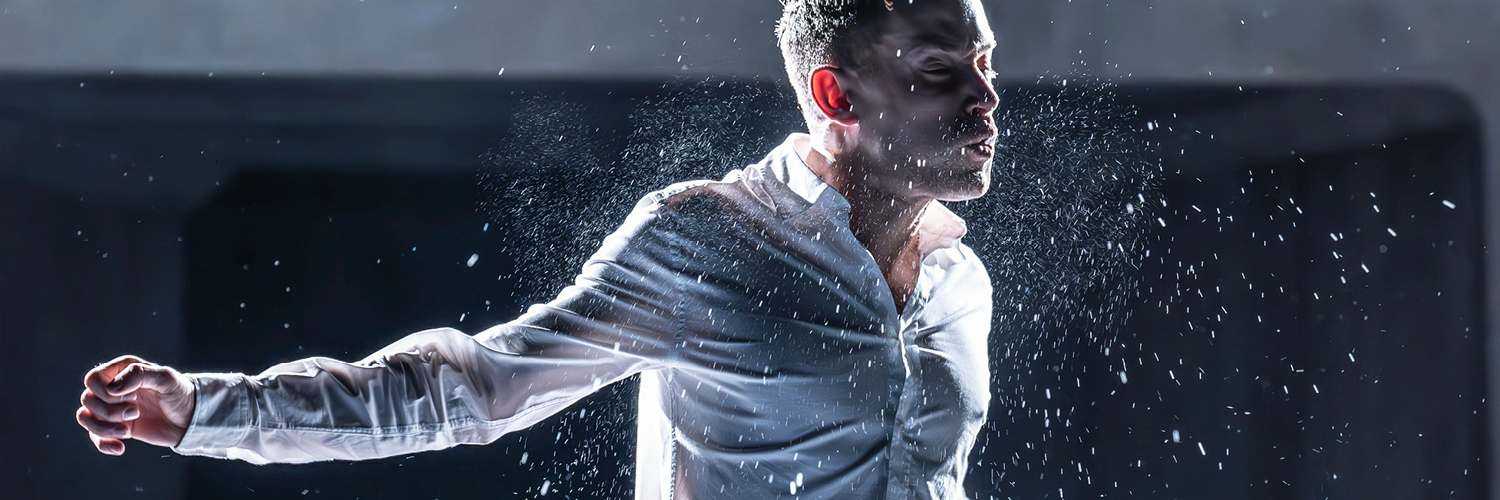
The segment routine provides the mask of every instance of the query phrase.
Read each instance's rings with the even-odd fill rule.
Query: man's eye
[[[950,72],[949,68],[945,66],[932,66],[923,69],[924,72],[931,74],[946,74]]]

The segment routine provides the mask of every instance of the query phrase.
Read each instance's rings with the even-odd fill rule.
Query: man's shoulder
[[[731,174],[720,180],[694,180],[677,182],[648,192],[641,197],[623,224],[605,242],[604,246],[620,253],[632,248],[634,252],[692,254],[700,257],[694,261],[701,261],[712,255],[725,255],[752,247],[734,243],[762,222],[766,214],[774,212],[749,206],[748,198]]]
[[[724,218],[729,217],[741,219],[759,214],[771,213],[770,207],[766,206],[753,195],[743,181],[741,170],[734,170],[717,180],[707,179],[680,181],[647,193],[637,203],[636,210],[656,213],[660,217],[666,217],[685,222],[722,222]]]
[[[642,198],[642,203],[648,203],[667,208],[676,208],[688,201],[707,196],[721,196],[727,180],[697,179],[676,182],[648,193]]]

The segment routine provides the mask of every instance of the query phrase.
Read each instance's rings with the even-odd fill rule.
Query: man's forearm
[[[359,460],[491,442],[506,433],[532,425],[604,386],[642,369],[645,360],[606,354],[605,350],[559,344],[525,354],[505,349],[503,336],[530,327],[517,321],[486,330],[490,343],[447,327],[414,333],[354,364],[327,358],[310,358],[277,365],[257,375],[231,374],[191,374],[196,389],[194,414],[182,442],[173,450],[182,454],[244,460],[253,463],[299,463],[329,460]],[[571,358],[569,363],[559,363],[558,355]]]
[[[310,358],[277,365],[255,376],[240,374],[193,374],[196,404],[191,422],[181,443],[174,450],[183,454],[239,459],[255,463],[296,463],[326,460],[361,460],[450,447],[459,444],[489,442],[510,429],[509,423],[527,408],[495,406],[497,382],[489,379],[511,354],[485,347],[472,337],[450,328],[419,331],[355,364],[327,358]]]

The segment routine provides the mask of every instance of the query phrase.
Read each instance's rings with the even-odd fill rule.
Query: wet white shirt
[[[849,203],[808,169],[802,158],[810,137],[794,133],[760,162],[728,173],[722,179],[681,182],[643,196],[621,227],[606,238],[574,282],[548,303],[531,305],[522,316],[471,335],[446,327],[416,332],[354,363],[316,357],[276,365],[257,375],[191,373],[197,391],[195,413],[177,452],[262,463],[368,459],[491,441],[553,415],[609,384],[640,373],[636,499],[723,498],[968,498],[963,488],[970,451],[988,413],[990,381],[987,343],[992,311],[992,286],[983,264],[962,241],[964,221],[935,201],[919,220],[921,264],[915,288],[900,311],[875,260],[849,229]]]

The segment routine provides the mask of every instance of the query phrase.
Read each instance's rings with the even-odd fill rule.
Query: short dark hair
[[[783,0],[782,15],[776,26],[776,33],[788,77],[796,94],[809,130],[824,119],[811,99],[807,86],[812,69],[825,64],[857,68],[866,52],[857,49],[867,44],[869,29],[877,23],[880,15],[890,13],[894,5],[888,0]]]

